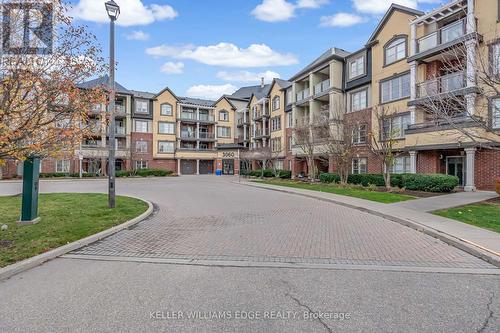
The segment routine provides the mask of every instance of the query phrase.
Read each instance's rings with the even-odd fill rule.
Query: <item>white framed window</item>
[[[174,153],[175,147],[175,146],[174,142],[168,141],[159,141],[158,144],[158,153]]]
[[[225,110],[223,110],[219,112],[219,121],[229,121],[229,112]]]
[[[293,138],[294,137],[290,136],[288,138],[288,150],[291,151],[292,151],[293,142]]]
[[[281,150],[281,138],[279,137],[277,138],[275,138],[271,139],[271,150],[274,152],[280,152]]]
[[[165,103],[160,105],[160,115],[165,116],[172,116],[173,114],[173,108],[171,104]]]
[[[362,174],[367,173],[367,158],[356,158],[352,159],[352,174]]]
[[[140,113],[147,114],[148,112],[148,106],[149,102],[145,100],[136,100],[135,105],[135,111],[136,113]]]
[[[288,90],[287,88],[285,95],[286,101],[286,105],[288,105],[292,104],[293,100],[292,102],[292,90],[290,87]]]
[[[385,56],[384,60],[386,65],[394,63],[405,58],[406,58],[407,46],[407,41],[406,37],[401,37],[394,40],[385,46]]]
[[[273,117],[271,120],[271,131],[276,131],[281,130],[281,116],[276,116],[278,117]]]
[[[161,134],[175,134],[175,125],[174,123],[166,122],[158,122],[158,133]]]
[[[135,161],[135,170],[146,169],[148,168],[148,161],[141,160],[139,161]]]
[[[387,118],[382,120],[381,137],[382,140],[396,139],[400,139],[405,137],[405,132],[408,126],[411,122],[411,114],[406,114]]]
[[[70,171],[70,160],[58,160],[56,161],[56,165],[55,172],[58,173],[69,173]]]
[[[355,92],[354,91],[351,95],[351,111],[357,111],[365,109],[368,107],[368,91],[369,90],[366,89]]]
[[[390,170],[391,173],[399,174],[406,173],[410,173],[410,157],[408,156],[399,156],[394,159],[394,163]]]
[[[136,153],[147,153],[148,151],[148,142],[146,141],[136,141],[135,143]]]
[[[275,96],[272,101],[272,106],[273,110],[276,110],[280,108],[280,98],[279,96]]]
[[[287,128],[292,128],[293,126],[293,116],[292,112],[288,112],[286,117],[287,117]]]
[[[409,73],[381,82],[381,102],[385,103],[401,99],[410,97],[410,75]]]
[[[365,74],[365,57],[361,56],[349,62],[349,77],[350,79],[355,78],[364,74]]]
[[[498,99],[494,99],[492,105],[492,127],[495,129],[500,129],[500,98],[496,98]]]
[[[145,120],[141,120],[135,119],[134,122],[134,131],[140,133],[149,133],[150,131],[149,121]]]
[[[367,124],[358,124],[354,126],[352,136],[352,140],[354,144],[365,144],[367,141],[368,132],[368,128]]]
[[[273,162],[274,164],[275,169],[279,170],[283,170],[283,160],[277,160]]]
[[[230,138],[231,136],[231,128],[229,127],[225,127],[219,126],[218,129],[218,137],[223,138]]]

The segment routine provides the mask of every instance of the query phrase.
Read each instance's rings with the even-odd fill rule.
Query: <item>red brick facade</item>
[[[475,165],[475,178],[476,188],[484,190],[495,190],[495,180],[500,178],[500,150],[481,149],[476,152]]]
[[[177,166],[177,160],[175,159],[152,159],[149,163],[149,167],[153,169],[158,169],[171,170],[177,173],[178,173]]]

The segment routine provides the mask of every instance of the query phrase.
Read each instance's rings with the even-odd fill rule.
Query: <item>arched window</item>
[[[272,106],[273,110],[276,110],[280,108],[280,98],[279,96],[275,96],[272,101]]]
[[[163,116],[172,116],[173,114],[173,108],[171,104],[167,103],[163,103],[162,105],[161,103],[161,107],[160,114]]]
[[[407,57],[407,36],[398,36],[393,39],[386,44],[384,48],[384,61],[385,65],[388,65],[394,63]]]

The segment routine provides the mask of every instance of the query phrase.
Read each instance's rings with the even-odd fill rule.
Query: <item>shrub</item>
[[[281,179],[291,179],[291,171],[287,170],[278,170],[278,177]]]
[[[164,177],[173,174],[173,171],[169,170],[157,169],[140,169],[135,171],[138,176],[145,177],[151,176],[160,177]]]
[[[132,175],[132,171],[128,171],[120,170],[121,171],[116,171],[115,176],[118,177],[128,177]]]
[[[42,178],[57,178],[68,177],[69,175],[65,173],[57,173],[53,172],[55,173],[40,173],[39,177]]]
[[[459,181],[458,177],[454,176],[447,175],[441,174],[404,174],[403,177],[403,183],[404,187],[408,190],[422,191],[429,192],[451,192],[455,187],[459,185]]]
[[[340,176],[336,174],[332,173],[323,173],[321,174],[320,174],[319,178],[322,183],[339,183],[340,181]]]
[[[496,191],[500,196],[500,179],[497,179],[496,182]]]
[[[371,184],[377,186],[385,186],[385,183],[384,178],[382,174],[352,174],[348,176],[348,182],[349,184],[353,184],[367,186]]]

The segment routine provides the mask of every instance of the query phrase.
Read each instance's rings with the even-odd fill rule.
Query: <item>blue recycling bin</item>
[[[216,176],[221,176],[222,174],[222,170],[221,169],[217,169],[216,172]]]

